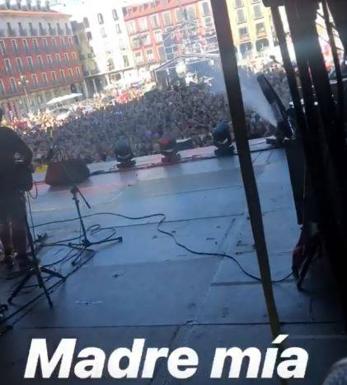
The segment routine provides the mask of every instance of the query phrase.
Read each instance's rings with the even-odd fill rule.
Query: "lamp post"
[[[23,87],[24,92],[25,96],[26,104],[26,108],[27,112],[31,112],[30,109],[30,102],[27,90],[27,86],[29,83],[29,79],[28,81],[24,75],[20,75],[20,80],[18,81],[18,85]]]

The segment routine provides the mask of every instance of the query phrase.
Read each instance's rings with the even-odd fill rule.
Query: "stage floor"
[[[171,238],[157,231],[158,218],[131,220],[112,216],[106,213],[118,213],[128,216],[137,217],[158,213],[166,214],[166,220],[162,227],[176,236],[178,241],[197,251],[227,253],[233,256],[252,274],[259,274],[237,157],[212,159],[212,149],[208,149],[198,156],[207,158],[168,166],[144,167],[137,170],[93,176],[80,187],[93,208],[89,211],[81,201],[83,215],[105,213],[86,218],[86,225],[117,226],[117,234],[123,237],[123,243],[95,247],[96,255],[53,291],[54,310],[49,309],[43,298],[22,312],[10,318],[8,323],[13,325],[13,329],[0,338],[0,367],[1,383],[8,385],[24,384],[23,375],[31,338],[46,338],[52,350],[62,338],[78,338],[78,347],[95,346],[109,352],[118,347],[125,346],[130,347],[134,338],[146,338],[149,347],[169,347],[190,346],[199,353],[200,362],[197,374],[185,383],[200,385],[214,383],[208,376],[215,347],[256,346],[265,350],[272,341],[261,285],[244,274],[231,259],[214,256],[204,256],[193,254],[177,246]],[[305,347],[311,353],[307,378],[297,384],[320,385],[332,362],[347,355],[347,345],[335,299],[322,282],[309,277],[306,283],[307,292],[298,292],[292,279],[273,285],[283,331],[290,335],[287,345]],[[299,236],[284,150],[267,149],[258,142],[252,142],[253,162],[260,194],[273,280],[287,276],[291,269],[291,254]],[[53,189],[39,182],[37,199],[31,202],[35,225],[74,218],[76,214],[69,188]],[[46,232],[50,243],[81,234],[77,221],[55,223],[36,227],[36,234]],[[154,380],[118,380],[118,383],[167,385],[181,383],[168,376],[165,365],[160,365]],[[44,248],[39,255],[43,263],[53,263],[67,254],[66,248]],[[28,287],[26,291],[10,309],[10,315],[41,291]],[[15,282],[1,281],[0,300],[4,301]],[[72,271],[71,261],[54,266],[65,274]],[[91,167],[93,171],[100,169],[109,170],[113,164],[98,164]],[[278,384],[277,380],[256,380],[257,384]],[[138,164],[150,165],[158,161],[139,159]],[[100,383],[107,385],[117,381],[107,376]],[[109,229],[93,237],[97,240],[109,234]],[[80,380],[72,378],[66,382],[71,385],[79,384]],[[247,380],[237,380],[237,384],[255,383]],[[231,380],[218,380],[218,384],[229,384]],[[35,380],[35,385],[48,382]],[[323,268],[317,264],[314,270]]]

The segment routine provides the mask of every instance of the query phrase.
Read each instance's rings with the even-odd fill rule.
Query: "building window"
[[[86,35],[87,36],[87,40],[90,41],[92,40],[92,33],[88,31]]]
[[[65,73],[63,69],[60,70],[60,75],[61,79],[65,79]]]
[[[32,77],[32,82],[34,86],[37,86],[38,82],[38,79],[36,74],[33,74]]]
[[[238,9],[237,12],[237,23],[242,24],[240,23],[244,23],[246,22],[246,18],[245,13],[243,9]]]
[[[7,22],[6,25],[7,23],[7,30],[8,36],[16,36],[16,32],[12,27],[11,23]]]
[[[34,69],[33,61],[31,57],[27,57],[28,66],[31,71]]]
[[[71,34],[71,30],[68,23],[65,23],[65,29],[66,35],[70,35]]]
[[[23,42],[24,49],[27,51],[29,50],[29,44],[27,39],[24,39]]]
[[[257,23],[256,26],[256,32],[257,36],[266,34],[266,31],[264,23]]]
[[[86,17],[84,17],[83,20],[83,24],[85,28],[89,28],[90,26],[89,19]]]
[[[211,14],[210,6],[209,6],[208,2],[204,2],[202,3],[202,7],[203,15],[206,16],[210,16]]]
[[[150,22],[153,29],[160,27],[158,15],[156,14],[150,16]]]
[[[47,55],[46,57],[47,61],[49,64],[53,64],[53,60],[51,55]]]
[[[240,44],[240,52],[243,58],[244,58],[248,57],[251,52],[252,52],[253,48],[251,41],[246,43]]]
[[[264,39],[257,40],[256,43],[256,48],[258,52],[260,52],[268,48],[269,47],[269,43],[268,39],[264,38]]]
[[[116,31],[116,33],[121,34],[122,31],[121,30],[119,23],[116,23],[115,27]]]
[[[102,14],[100,13],[98,13],[97,16],[98,22],[100,25],[104,24],[104,19]]]
[[[165,50],[163,46],[160,46],[158,49],[158,53],[161,61],[165,61],[166,59]]]
[[[152,62],[154,59],[153,51],[154,50],[150,49],[146,51],[146,55],[147,59],[148,62]]]
[[[147,18],[145,17],[143,17],[138,20],[139,30],[142,31],[146,31],[148,28]]]
[[[212,17],[205,17],[204,21],[206,29],[207,28],[212,28],[213,26]]]
[[[38,43],[37,39],[33,39],[33,45],[35,50],[39,49],[38,48]]]
[[[21,58],[16,58],[16,64],[18,71],[22,73],[23,71],[23,63]]]
[[[253,12],[255,20],[256,19],[261,18],[263,17],[261,5],[259,4],[260,5],[255,5],[253,8]]]
[[[80,68],[78,67],[76,67],[75,70],[76,75],[79,77],[81,76]]]
[[[195,6],[190,6],[185,9],[186,17],[187,20],[195,20],[196,18],[196,11]]]
[[[136,52],[135,57],[136,63],[139,64],[143,63],[143,61],[142,52]]]
[[[6,48],[5,44],[3,40],[1,40],[0,43],[0,52],[3,57],[5,54]]]
[[[17,84],[15,79],[14,78],[10,78],[10,85],[11,91],[15,92],[16,90],[17,92]]]
[[[129,61],[128,56],[124,55],[123,57],[123,61],[124,67],[129,67],[130,65]]]
[[[118,14],[116,9],[113,9],[112,12],[113,19],[116,21],[118,20]]]
[[[69,63],[69,54],[68,53],[64,53],[64,59],[66,63]]]
[[[176,19],[178,23],[180,23],[184,21],[185,19],[185,13],[183,9],[179,8],[176,11]]]
[[[55,53],[55,58],[57,63],[60,63],[61,61],[61,57],[59,53],[57,53],[56,55]]]
[[[37,60],[41,68],[43,68],[44,65],[43,62],[42,56],[37,56]]]
[[[48,42],[46,38],[44,38],[43,41],[43,45],[46,49],[48,46]]]
[[[144,34],[146,35],[142,35],[141,38],[143,45],[150,45],[151,43],[150,35],[148,34]]]
[[[241,40],[248,39],[249,37],[248,29],[247,27],[243,27],[239,29],[239,35]]]
[[[18,44],[16,40],[11,40],[11,44],[14,52],[17,53],[18,51]]]
[[[100,34],[102,38],[107,38],[107,36],[106,31],[104,27],[100,28]]]
[[[169,12],[164,12],[163,14],[163,18],[164,26],[168,26],[172,25],[172,20],[171,13]]]
[[[234,2],[234,6],[235,8],[239,8],[244,6],[244,4],[243,0],[235,0]]]
[[[12,66],[10,60],[11,59],[6,59],[8,58],[4,59],[4,61],[5,69],[7,73],[12,72]]]
[[[57,81],[57,79],[56,72],[54,71],[51,72],[51,76],[53,80],[53,81]]]
[[[3,81],[0,79],[0,95],[4,96],[3,95],[5,94],[5,90]]]
[[[133,20],[127,23],[127,29],[129,34],[133,34],[137,32],[136,24],[134,20]]]
[[[42,73],[42,76],[44,84],[48,84],[48,78],[46,73]]]
[[[155,32],[155,39],[157,43],[159,43],[163,41],[162,34],[160,30],[156,31]]]

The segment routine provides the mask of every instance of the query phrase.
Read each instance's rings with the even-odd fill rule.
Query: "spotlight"
[[[128,138],[123,137],[116,142],[115,147],[115,151],[116,159],[119,163],[117,165],[118,168],[129,168],[133,167],[136,163],[137,162],[133,159],[134,157]]]
[[[159,141],[160,151],[163,156],[162,161],[164,163],[173,163],[179,161],[181,158],[180,154],[177,153],[177,144],[176,139],[172,137],[167,135],[168,136],[163,136]]]
[[[235,149],[233,145],[232,144],[232,139],[230,134],[229,127],[228,123],[226,121],[222,121],[216,128],[215,127],[212,133],[213,137],[213,142],[217,149],[215,150],[215,154],[217,157],[222,156],[227,156],[234,155],[234,151]]]

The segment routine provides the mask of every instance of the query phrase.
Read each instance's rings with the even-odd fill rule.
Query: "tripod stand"
[[[25,213],[25,223],[31,258],[32,258],[31,265],[26,273],[19,283],[13,291],[8,299],[8,303],[12,304],[13,299],[17,297],[19,293],[23,290],[26,284],[31,278],[35,276],[39,286],[43,291],[46,297],[50,307],[53,307],[53,303],[51,299],[49,291],[47,288],[42,275],[43,273],[49,276],[65,280],[64,276],[57,272],[42,266],[40,266],[40,263],[37,257],[33,239],[28,221],[27,213]]]
[[[69,246],[76,249],[87,249],[89,246],[102,244],[112,242],[117,242],[119,243],[123,241],[123,239],[121,236],[117,237],[111,237],[103,240],[97,241],[90,241],[88,238],[87,231],[83,219],[81,212],[80,205],[80,201],[77,195],[81,195],[80,196],[88,208],[91,209],[91,207],[87,200],[83,194],[80,190],[77,185],[73,185],[70,191],[72,195],[72,198],[75,204],[78,216],[82,234],[82,238],[80,244],[70,243]]]

